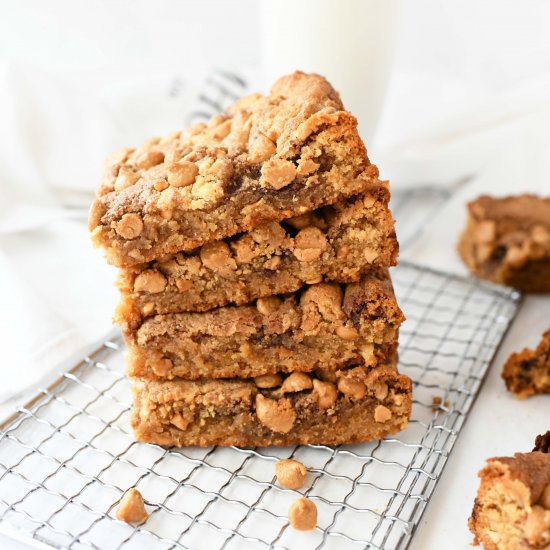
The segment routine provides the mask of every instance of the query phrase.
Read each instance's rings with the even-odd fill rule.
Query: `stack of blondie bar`
[[[166,445],[281,445],[297,443],[337,444],[373,440],[405,428],[411,409],[411,381],[396,370],[398,328],[404,318],[396,302],[387,268],[396,262],[398,247],[388,203],[390,195],[387,182],[381,182],[357,132],[355,118],[344,109],[339,96],[323,77],[296,72],[276,82],[268,96],[255,94],[235,102],[224,114],[167,137],[149,141],[139,148],[123,150],[108,161],[106,173],[89,214],[93,242],[105,248],[108,261],[120,267],[119,284],[122,298],[114,319],[121,325],[128,348],[128,373],[134,380],[133,428],[139,440]]]

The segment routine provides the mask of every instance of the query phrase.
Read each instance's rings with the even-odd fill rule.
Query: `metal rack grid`
[[[414,381],[414,403],[410,426],[397,436],[373,443],[341,447],[303,446],[288,448],[206,448],[167,449],[134,441],[129,427],[130,386],[123,374],[123,349],[119,335],[114,334],[70,370],[59,373],[59,379],[48,388],[40,389],[35,399],[0,427],[0,528],[23,539],[61,548],[227,548],[405,548],[410,542],[482,382],[490,362],[519,305],[520,294],[508,289],[403,263],[392,271],[396,292],[407,319],[401,330],[400,369]],[[134,485],[144,494],[150,517],[142,526],[132,527],[116,520],[114,516],[121,495]],[[306,486],[300,492],[280,488],[273,479],[275,460],[292,455],[310,467]],[[287,526],[288,505],[301,493],[316,502],[319,514],[317,530],[305,533],[297,532]],[[441,405],[434,405],[434,396],[441,399]]]

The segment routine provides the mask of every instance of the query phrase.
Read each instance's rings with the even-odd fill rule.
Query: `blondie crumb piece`
[[[525,398],[535,394],[539,394],[550,393],[550,329],[544,333],[540,342],[535,350],[527,348],[518,353],[513,353],[506,362],[503,369],[502,376],[505,381],[508,390],[512,392],[517,398]]]
[[[469,269],[477,276],[498,283],[515,287],[525,292],[550,292],[550,197],[544,198],[528,194],[501,198],[482,196],[468,204],[469,217],[466,228],[462,234],[458,246],[459,252]]]
[[[516,453],[514,457],[492,458],[488,460],[486,466],[479,474],[481,481],[469,523],[470,529],[475,536],[474,545],[482,544],[486,550],[542,550],[550,548],[550,454],[536,450],[529,453]],[[544,437],[550,437],[550,431],[544,436],[539,436],[537,446],[544,443]]]
[[[312,530],[317,526],[317,508],[314,502],[303,497],[299,497],[290,507],[288,516],[291,526],[295,529],[303,531]]]
[[[324,78],[318,75],[296,72],[278,80],[267,96],[255,94],[235,102],[224,114],[213,116],[207,124],[199,123],[186,130],[162,139],[153,138],[134,150],[126,149],[108,160],[89,218],[89,228],[94,244],[104,248],[109,262],[120,267],[136,265],[247,231],[264,223],[292,217],[365,191],[377,182],[378,170],[368,159],[365,147],[359,136],[355,117],[345,110],[338,94]],[[306,250],[300,253],[304,261],[314,253]]]
[[[442,403],[444,407],[447,408],[449,407],[449,400],[445,400],[444,403],[441,396],[433,396],[432,401],[432,410],[436,411],[440,409]]]
[[[284,459],[277,462],[275,466],[275,473],[278,481],[283,487],[291,489],[299,489],[303,484],[305,480],[307,471],[306,467],[299,461],[292,459]]]
[[[117,519],[129,523],[140,524],[146,521],[148,515],[145,509],[144,500],[140,492],[134,488],[130,488],[124,495],[120,502],[116,515]]]

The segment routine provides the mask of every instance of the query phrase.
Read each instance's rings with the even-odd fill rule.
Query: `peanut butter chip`
[[[261,171],[262,175],[262,181],[266,183],[275,189],[278,190],[290,184],[294,179],[296,175],[296,169],[293,163],[287,160],[281,159],[271,159],[264,164]]]
[[[378,405],[375,409],[374,414],[374,418],[376,422],[382,423],[386,422],[391,419],[392,414],[390,410],[386,407],[382,405]]]
[[[254,382],[257,387],[263,389],[267,389],[274,388],[280,386],[283,380],[281,374],[268,374],[260,376],[254,378]]]
[[[317,379],[313,379],[313,391],[317,398],[318,404],[320,408],[327,409],[332,408],[336,402],[337,398],[337,390],[334,384],[330,382],[321,381]]]
[[[295,238],[295,243],[294,256],[300,261],[313,261],[319,259],[324,251],[327,249],[327,241],[325,236],[319,228],[313,227],[307,227],[298,232]]]
[[[118,235],[127,240],[131,240],[137,238],[141,233],[143,229],[143,222],[139,215],[135,213],[128,213],[123,215],[119,222],[115,226],[115,230]]]
[[[173,363],[170,359],[166,358],[161,358],[152,362],[152,367],[153,371],[157,376],[161,377],[165,377],[169,374],[173,367]]]
[[[344,340],[352,340],[356,339],[359,335],[358,331],[352,326],[341,325],[337,327],[335,331],[337,336]]]
[[[275,466],[275,472],[278,482],[284,487],[290,489],[297,489],[302,486],[306,478],[307,470],[305,466],[301,462],[291,459],[284,459],[278,461]]]
[[[386,383],[382,382],[378,382],[374,387],[374,394],[376,398],[377,399],[381,401],[385,399],[389,393],[389,389]]]
[[[195,180],[198,174],[198,168],[194,163],[187,161],[181,161],[181,162],[170,165],[167,170],[167,178],[170,185],[174,187],[184,187],[192,184]]]
[[[249,155],[248,160],[253,163],[260,163],[265,161],[275,154],[276,150],[276,144],[268,138],[262,134],[259,134],[254,140],[250,146],[249,151]]]
[[[284,382],[281,388],[282,394],[286,393],[297,392],[307,390],[312,388],[313,386],[311,378],[306,373],[298,372],[294,372],[287,377]]]
[[[279,297],[275,296],[267,296],[269,297],[259,298],[256,303],[256,306],[259,312],[263,315],[269,315],[276,312],[282,303],[282,301]]]
[[[231,252],[227,244],[223,241],[218,241],[203,245],[200,251],[200,258],[206,267],[218,273],[223,277],[227,277],[231,276],[237,265],[231,254]]]
[[[114,184],[114,190],[118,192],[126,188],[131,186],[137,182],[140,176],[135,172],[128,166],[122,166],[120,169],[117,177]]]
[[[137,276],[134,282],[134,291],[140,292],[157,293],[164,291],[167,283],[166,278],[158,271],[154,269],[150,269],[144,271]]]
[[[358,400],[363,398],[366,394],[366,385],[360,380],[352,378],[341,378],[338,383],[338,387],[339,391],[343,393],[346,397],[351,398]]]
[[[301,497],[295,501],[290,508],[288,516],[290,524],[294,529],[304,531],[311,530],[315,528],[317,524],[317,509],[315,504],[311,501],[303,497]]]
[[[143,497],[139,491],[131,487],[124,495],[120,502],[116,515],[116,518],[127,523],[132,523],[139,524],[147,520],[148,515],[145,509]]]
[[[160,164],[164,161],[164,153],[160,151],[146,151],[138,157],[136,163],[137,167],[141,169],[148,169]]]
[[[294,424],[296,416],[289,399],[283,398],[276,400],[266,398],[262,395],[258,394],[255,401],[256,407],[256,413],[260,422],[266,427],[275,432],[280,433],[288,433],[292,428]]]

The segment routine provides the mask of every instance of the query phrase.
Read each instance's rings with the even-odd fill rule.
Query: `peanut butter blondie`
[[[550,393],[550,329],[544,333],[540,342],[535,350],[527,348],[518,353],[513,353],[505,363],[502,375],[507,387],[516,397],[525,398],[535,394]]]
[[[255,94],[235,102],[223,115],[216,115],[206,124],[198,123],[187,131],[148,141],[137,149],[124,149],[108,160],[104,177],[90,211],[89,226],[94,244],[104,247],[109,263],[124,267],[147,262],[249,230],[263,223],[292,217],[365,191],[377,180],[378,170],[368,159],[365,147],[358,134],[356,118],[344,109],[338,94],[322,76],[297,72],[276,81],[268,96]]]
[[[198,446],[222,445],[253,446],[302,444],[321,444],[334,445],[370,441],[400,431],[406,427],[411,409],[411,382],[409,378],[398,374],[392,365],[373,368],[358,366],[336,372],[294,373],[287,376],[283,373],[276,373],[277,383],[268,386],[251,379],[212,380],[206,379],[196,381],[178,380],[162,382],[138,379],[134,383],[134,406],[131,422],[138,440],[161,445]]]
[[[306,283],[314,283],[322,280],[342,282],[357,282],[363,273],[373,269],[395,265],[398,249],[393,220],[387,206],[390,191],[382,184],[365,194],[291,219],[263,224],[245,234],[208,244],[189,253],[182,252],[156,261],[120,270],[118,283],[122,297],[115,316],[118,322],[135,326],[151,315],[192,311],[204,311],[232,303],[241,305],[266,296],[296,291]]]
[[[229,306],[202,313],[184,313],[160,315],[149,318],[135,331],[126,332],[128,347],[128,372],[130,376],[158,379],[168,379],[179,377],[187,379],[212,378],[252,377],[279,372],[310,371],[320,368],[334,370],[360,361],[373,366],[395,354],[399,326],[404,316],[397,305],[387,269],[364,276],[361,282],[347,285],[324,283],[307,286],[299,292],[284,296],[272,296],[258,299],[254,304],[242,306]]]
[[[483,544],[485,550],[550,550],[550,456],[547,446],[537,445],[531,453],[516,453],[514,457],[494,458],[489,459],[486,466],[479,474],[481,481],[469,523],[470,530],[475,534],[474,545]],[[546,439],[550,438],[550,431],[544,436],[539,436],[538,440],[542,443]]]
[[[550,292],[550,199],[528,194],[503,198],[482,196],[468,204],[469,217],[466,228],[460,238],[458,249],[464,261],[472,273],[482,278],[514,287],[525,292]]]

